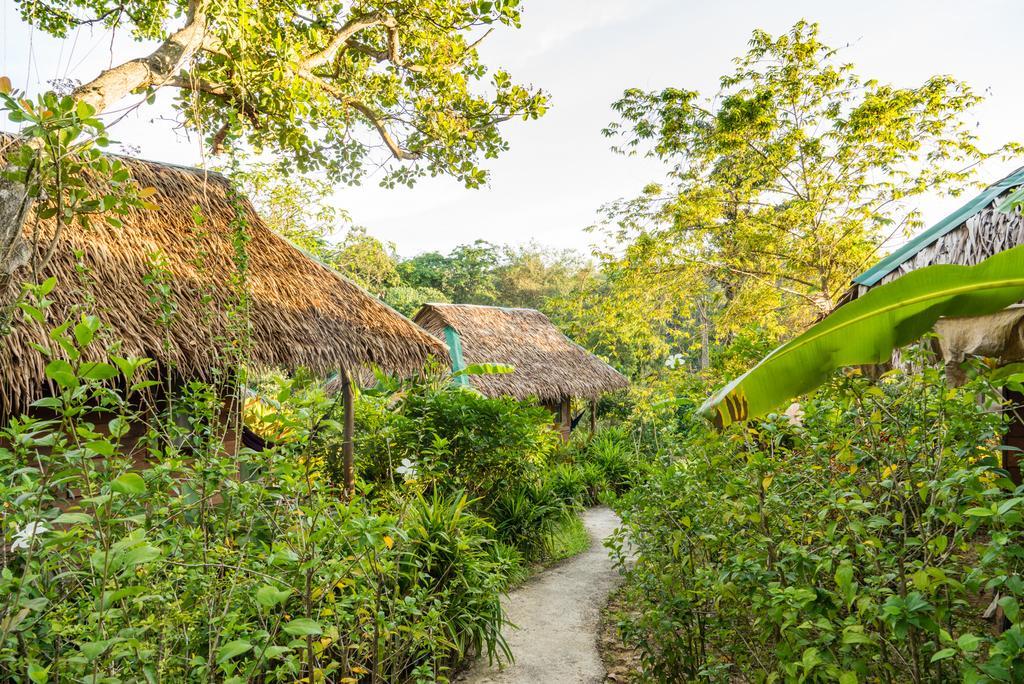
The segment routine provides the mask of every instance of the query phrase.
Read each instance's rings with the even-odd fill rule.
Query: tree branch
[[[361,102],[352,98],[345,97],[342,101],[348,106],[354,109],[364,116],[374,127],[385,144],[389,149],[394,157],[400,160],[410,161],[422,159],[422,155],[420,152],[404,150],[393,138],[378,116],[367,106]]]
[[[307,69],[299,68],[298,75],[304,79],[316,85],[344,105],[354,109],[367,119],[396,159],[407,161],[414,161],[422,158],[422,153],[417,151],[410,151],[402,148],[387,129],[380,117],[368,106],[360,101],[343,93],[331,84],[318,77]]]
[[[164,83],[174,77],[184,64],[190,60],[197,52],[213,40],[212,35],[207,33],[208,23],[205,6],[200,5],[201,0],[193,0],[190,6],[185,26],[171,35],[155,50],[148,56],[126,62],[102,72],[98,77],[76,89],[72,94],[75,99],[91,104],[99,114],[135,90]]]
[[[341,48],[345,46],[349,39],[362,30],[385,23],[388,19],[377,13],[364,15],[352,18],[334,35],[326,47],[308,56],[302,63],[303,68],[310,70],[328,63],[332,60]]]
[[[397,24],[392,24],[393,20],[380,22],[388,28],[388,50],[384,51],[375,49],[367,45],[359,43],[351,43],[346,45],[346,49],[371,57],[378,63],[389,62],[412,73],[425,73],[428,68],[423,65],[410,62],[404,59],[401,54],[398,28]],[[458,59],[443,66],[443,68],[452,68],[458,65],[463,57],[477,47],[493,32],[493,28],[488,30],[480,38],[467,46]]]

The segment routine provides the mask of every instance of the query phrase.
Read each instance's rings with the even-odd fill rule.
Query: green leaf
[[[70,388],[76,386],[78,382],[74,369],[67,361],[57,359],[49,362],[45,368],[45,375],[63,388]]]
[[[140,495],[146,492],[146,486],[143,478],[136,473],[129,472],[123,474],[110,483],[112,491],[122,494],[129,495]]]
[[[299,618],[289,622],[282,627],[283,631],[294,636],[314,636],[322,634],[322,630],[318,623],[309,618]]]
[[[1017,622],[1019,615],[1019,605],[1017,599],[1012,596],[1005,596],[999,600],[998,605],[1003,608],[1004,614],[1009,621],[1013,623]]]
[[[78,524],[83,523],[87,524],[92,522],[93,520],[92,516],[85,513],[78,512],[74,513],[64,513],[55,518],[53,522],[59,524]]]
[[[95,107],[88,103],[80,100],[76,104],[76,113],[79,118],[84,119],[88,119],[96,112]]]
[[[477,363],[470,364],[452,374],[452,377],[458,377],[472,375],[509,374],[515,372],[515,367],[507,364],[489,363]]]
[[[264,653],[264,657],[269,660],[289,652],[293,649],[286,646],[269,646]]]
[[[120,417],[118,417],[111,420],[108,424],[108,428],[110,435],[116,439],[124,436],[130,430],[130,425],[128,421]]]
[[[842,643],[847,645],[856,644],[873,644],[872,640],[868,635],[864,633],[864,629],[863,625],[851,625],[843,630]]]
[[[38,295],[44,296],[52,292],[57,283],[57,276],[51,276],[38,286],[37,291]]]
[[[101,655],[109,647],[110,642],[106,640],[95,642],[84,642],[80,644],[80,650],[87,660],[92,661]]]
[[[97,362],[93,363],[86,363],[82,365],[81,373],[82,377],[92,380],[99,381],[104,381],[117,376],[119,372],[114,366],[106,363]]]
[[[848,608],[856,598],[856,587],[853,581],[854,574],[852,565],[848,562],[843,562],[835,572],[835,580],[840,591],[840,595],[844,601],[844,605]]]
[[[975,651],[981,643],[982,639],[974,634],[962,634],[957,640],[958,647],[963,651],[969,653]]]
[[[129,586],[110,592],[105,592],[102,598],[101,607],[105,610],[122,599],[134,596],[140,596],[151,590],[147,587],[143,586]]]
[[[720,428],[766,414],[783,403],[816,387],[836,369],[852,365],[881,363],[889,360],[894,349],[918,338],[929,330],[940,317],[978,316],[994,313],[1024,298],[1024,249],[1023,245],[998,253],[975,266],[935,265],[913,271],[839,308],[801,335],[770,353],[753,368],[718,391],[705,402],[699,412]]]
[[[26,302],[19,302],[18,305],[23,312],[38,323],[43,323],[45,319],[45,314],[39,309]]]
[[[36,684],[46,684],[48,681],[48,668],[44,668],[35,663],[29,663],[28,668],[28,676],[31,681]]]
[[[932,656],[930,662],[935,662],[949,658],[956,654],[956,650],[952,648],[946,648],[939,651]]]
[[[284,601],[293,591],[289,589],[280,590],[271,585],[263,585],[255,593],[256,600],[264,607],[269,608],[274,606]]]
[[[160,549],[149,544],[137,547],[130,550],[125,554],[123,562],[124,567],[131,567],[148,563],[160,557],[161,553]]]
[[[242,640],[235,640],[225,644],[218,649],[217,656],[217,663],[219,664],[251,650],[252,646],[249,642]]]
[[[88,346],[94,338],[95,330],[84,321],[74,325],[73,331],[76,341],[80,347]]]

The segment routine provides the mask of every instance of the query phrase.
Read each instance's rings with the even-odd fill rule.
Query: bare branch
[[[481,37],[472,43],[468,45],[464,52],[468,52],[473,50],[477,48],[481,43],[493,33],[494,29],[493,27],[487,30]]]
[[[394,156],[398,159],[407,161],[420,159],[423,155],[419,152],[407,151],[398,144],[391,135],[378,116],[366,105],[352,98],[344,98],[345,104],[356,110],[366,118],[374,127],[385,144]]]

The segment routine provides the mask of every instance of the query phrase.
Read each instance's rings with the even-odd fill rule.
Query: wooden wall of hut
[[[554,428],[565,442],[569,441],[572,427],[571,398],[567,397],[563,397],[560,401],[555,402],[553,401],[543,402],[542,405],[554,414]]]

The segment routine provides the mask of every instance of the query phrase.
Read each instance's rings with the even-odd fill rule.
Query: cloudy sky
[[[843,58],[856,64],[860,74],[903,86],[916,85],[932,74],[948,73],[966,81],[989,98],[974,116],[978,136],[989,146],[1024,137],[1024,91],[1018,46],[1024,27],[1024,4],[1014,0],[861,0],[855,3],[830,0],[715,0],[524,0],[523,29],[493,34],[481,48],[486,62],[507,68],[518,80],[544,88],[552,97],[551,111],[539,121],[508,123],[505,129],[511,151],[488,165],[492,174],[489,188],[469,191],[449,179],[430,179],[412,189],[384,190],[371,181],[357,188],[338,188],[334,201],[378,237],[395,242],[403,255],[452,246],[480,238],[500,243],[535,241],[555,247],[586,249],[592,237],[583,230],[595,221],[599,206],[618,197],[634,195],[645,183],[660,176],[662,170],[651,161],[614,156],[599,130],[612,119],[609,105],[628,87],[651,89],[672,85],[714,93],[718,77],[731,69],[730,60],[744,52],[752,28],[781,33],[801,17],[821,23],[826,42],[847,47]],[[87,31],[61,42],[31,31],[18,20],[13,0],[0,0],[0,72],[35,93],[50,79],[71,76],[86,80],[110,61],[110,35]],[[184,137],[151,108],[118,123],[114,134],[146,158],[193,164],[202,156],[197,142]],[[927,221],[936,221],[957,204],[955,199],[928,197],[920,202]],[[1014,164],[994,164],[985,169],[985,178],[994,180]],[[113,48],[120,58],[135,47],[117,40]]]

